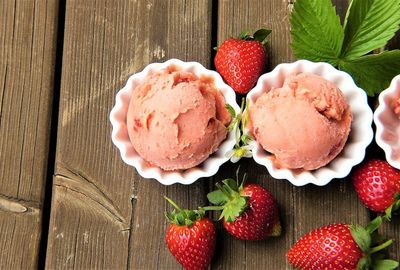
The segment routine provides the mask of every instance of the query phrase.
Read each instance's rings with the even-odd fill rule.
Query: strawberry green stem
[[[173,201],[169,198],[165,196],[164,197],[174,208],[180,212],[183,212],[183,210]]]
[[[372,254],[382,250],[386,248],[392,244],[393,242],[393,240],[389,240],[384,243],[378,246],[371,249],[369,253],[370,254]]]

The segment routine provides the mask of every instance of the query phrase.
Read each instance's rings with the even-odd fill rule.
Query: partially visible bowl
[[[290,75],[305,72],[316,74],[334,83],[343,93],[350,107],[353,117],[350,133],[346,144],[340,154],[327,165],[315,170],[310,171],[302,170],[293,170],[284,168],[280,168],[274,164],[272,154],[264,150],[262,146],[256,142],[254,144],[253,157],[256,162],[266,167],[271,176],[278,179],[286,179],[296,186],[302,186],[308,184],[314,184],[320,186],[328,184],[332,179],[346,177],[354,166],[358,164],[364,159],[366,147],[370,144],[373,138],[373,131],[371,126],[373,117],[372,112],[367,102],[367,97],[364,91],[356,86],[352,78],[346,73],[338,70],[329,64],[325,63],[315,63],[305,60],[300,60],[296,62],[278,65],[272,72],[262,75],[259,79],[256,86],[248,93],[249,106],[252,106],[261,95],[273,88],[282,87],[284,80]]]
[[[110,119],[112,126],[112,140],[119,150],[123,161],[127,164],[136,168],[137,172],[144,178],[153,178],[165,185],[169,185],[177,183],[186,184],[191,184],[200,178],[215,175],[221,165],[230,159],[225,154],[235,146],[235,136],[233,132],[229,133],[226,139],[222,142],[217,151],[201,164],[195,167],[186,170],[174,171],[165,171],[155,166],[150,164],[139,156],[135,150],[129,138],[127,127],[127,114],[132,92],[138,84],[140,84],[149,73],[165,69],[171,66],[193,73],[199,77],[204,76],[213,78],[215,86],[222,94],[225,98],[225,102],[231,105],[238,114],[240,109],[236,102],[236,97],[235,93],[228,85],[224,83],[220,75],[216,72],[207,69],[199,63],[195,62],[186,62],[176,59],[172,59],[162,63],[156,63],[150,64],[144,68],[144,70],[131,76],[124,87],[116,94],[116,102],[110,114]]]
[[[393,102],[400,98],[400,74],[392,80],[391,84],[388,89],[384,90],[379,96],[379,105],[376,110],[374,114],[374,120],[376,127],[376,132],[375,139],[378,145],[384,150],[387,162],[392,166],[400,170],[400,118],[394,113]]]

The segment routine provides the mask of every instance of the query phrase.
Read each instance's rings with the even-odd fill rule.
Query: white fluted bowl
[[[200,178],[215,175],[221,165],[230,159],[225,154],[235,146],[235,137],[233,132],[229,133],[226,139],[222,142],[217,151],[201,164],[195,167],[186,170],[176,171],[165,171],[155,166],[151,165],[139,156],[130,141],[127,128],[127,114],[132,92],[135,87],[141,83],[149,73],[165,69],[170,66],[174,66],[186,71],[191,72],[199,77],[204,76],[213,78],[215,86],[223,95],[226,103],[230,104],[235,110],[237,114],[241,110],[236,102],[236,96],[234,91],[228,85],[224,83],[220,75],[216,72],[207,69],[199,63],[195,62],[186,62],[176,59],[172,59],[162,63],[156,63],[150,64],[144,68],[144,70],[131,76],[124,87],[116,94],[116,102],[110,114],[110,119],[112,126],[112,142],[116,145],[120,152],[122,160],[127,164],[136,168],[137,172],[144,178],[155,179],[165,185],[169,185],[177,183],[186,184],[191,184]]]
[[[400,121],[399,117],[395,115],[393,105],[393,101],[394,101],[400,98],[400,74],[392,80],[391,84],[388,89],[384,90],[379,96],[379,105],[376,110],[374,114],[374,120],[376,127],[376,132],[375,139],[378,145],[384,150],[387,162],[392,166],[400,170]]]
[[[351,77],[346,73],[338,70],[329,64],[325,63],[315,63],[305,60],[300,60],[296,62],[278,65],[272,72],[262,75],[259,79],[256,86],[249,92],[248,97],[251,106],[263,93],[268,91],[273,88],[282,87],[285,79],[290,75],[305,72],[316,74],[334,83],[343,93],[350,107],[353,117],[350,134],[345,146],[341,153],[327,165],[315,170],[310,171],[302,170],[294,170],[277,167],[274,163],[272,158],[272,154],[264,150],[260,144],[256,142],[254,146],[253,157],[256,162],[266,167],[271,176],[277,179],[286,179],[296,186],[302,186],[308,184],[314,184],[320,186],[328,184],[332,179],[346,177],[354,166],[358,164],[364,159],[366,147],[370,144],[373,138],[373,131],[371,126],[373,117],[372,112],[367,102],[367,97],[365,92],[356,85]]]

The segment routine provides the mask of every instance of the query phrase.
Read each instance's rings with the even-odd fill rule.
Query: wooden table
[[[243,29],[270,28],[274,31],[270,39],[270,67],[294,60],[290,47],[289,18],[293,3],[288,0],[77,0],[1,0],[0,6],[0,269],[31,269],[37,267],[51,269],[180,269],[164,245],[164,235],[167,224],[164,215],[167,205],[161,195],[167,195],[185,207],[196,207],[206,203],[206,194],[216,182],[234,174],[237,165],[225,164],[217,175],[209,179],[203,179],[190,186],[179,185],[163,186],[155,181],[142,179],[133,169],[122,162],[118,150],[111,142],[111,126],[108,118],[117,90],[122,87],[130,74],[139,71],[149,63],[174,58],[197,61],[212,68],[213,48],[227,37],[236,35]],[[246,159],[242,164],[252,180],[268,188],[276,197],[280,205],[284,231],[280,238],[257,242],[243,242],[232,238],[220,228],[216,254],[211,269],[292,269],[286,262],[285,253],[298,237],[313,228],[332,222],[341,222],[366,224],[373,215],[366,210],[359,201],[348,179],[333,181],[325,187],[294,187],[286,181],[272,179],[266,169]],[[382,230],[387,236],[400,240],[400,219],[396,218],[391,225],[386,225]],[[336,0],[337,11],[343,16],[347,6],[347,0]],[[369,156],[383,157],[381,151],[373,144],[368,151]],[[392,256],[399,259],[400,241],[391,248]],[[391,48],[400,47],[398,38],[391,43]]]

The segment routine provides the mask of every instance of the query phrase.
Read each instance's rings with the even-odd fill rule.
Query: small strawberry
[[[182,209],[178,206],[171,199],[167,198],[165,199],[176,208],[170,213],[166,213],[166,217],[172,224],[167,228],[166,237],[166,242],[170,251],[181,265],[188,270],[199,270],[206,269],[210,263],[214,253],[216,242],[216,231],[213,223],[209,218],[204,217],[205,211],[200,209],[198,210],[192,210]]]
[[[230,38],[224,41],[217,50],[214,62],[217,70],[228,84],[238,93],[245,94],[254,86],[258,79],[265,70],[267,58],[267,53],[265,47],[267,43],[266,38],[271,32],[271,30],[264,29],[260,29],[253,34],[252,36],[247,33],[243,33],[237,38]]]
[[[375,241],[371,234],[380,226],[382,219],[372,221],[367,228],[357,225],[335,224],[328,225],[312,231],[302,237],[291,248],[288,252],[287,257],[290,264],[297,268],[304,270],[319,270],[324,269],[335,270],[376,269],[382,269],[389,270],[397,268],[398,264],[396,261],[383,259],[382,254],[377,254],[377,252],[382,250],[392,244],[392,239],[375,247],[370,247]]]
[[[354,187],[360,199],[367,208],[376,212],[386,212],[386,217],[390,219],[391,212],[400,209],[400,171],[397,170],[389,165],[386,161],[376,160],[370,160],[357,169],[352,176]]]
[[[240,187],[234,179],[225,179],[222,185],[217,184],[218,190],[212,192],[207,195],[209,202],[219,206],[213,207],[204,207],[210,210],[222,210],[220,218],[223,218],[223,224],[226,230],[232,235],[243,240],[262,240],[269,236],[279,236],[281,232],[281,228],[278,209],[276,201],[272,195],[264,188],[257,184],[244,184],[244,179]]]

